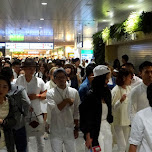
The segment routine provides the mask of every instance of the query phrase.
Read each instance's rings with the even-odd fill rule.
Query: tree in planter
[[[100,65],[98,64],[104,64],[105,60],[105,43],[103,41],[102,36],[102,32],[99,32],[97,33],[92,36],[93,40],[93,47],[95,60],[96,64]]]

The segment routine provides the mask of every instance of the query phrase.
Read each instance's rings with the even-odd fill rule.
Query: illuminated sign
[[[53,43],[30,43],[30,49],[53,49],[54,47],[53,48]]]
[[[24,35],[10,35],[10,37],[9,35],[10,41],[24,41]]]
[[[0,48],[1,48],[5,47],[5,43],[0,43]]]
[[[93,57],[93,50],[81,50],[81,59],[84,60],[82,59],[89,60],[90,61]]]
[[[32,49],[30,50],[35,49],[53,49],[54,48],[53,43],[6,43],[6,49]]]
[[[6,49],[29,49],[29,43],[6,43]]]
[[[81,54],[93,54],[93,50],[81,50]]]

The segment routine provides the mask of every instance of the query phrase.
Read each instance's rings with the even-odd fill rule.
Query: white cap
[[[110,72],[110,70],[107,66],[103,65],[100,65],[96,66],[93,70],[93,72],[94,76],[92,77],[94,77],[98,76],[103,75]]]
[[[48,63],[52,63],[51,59],[50,61],[49,59]]]

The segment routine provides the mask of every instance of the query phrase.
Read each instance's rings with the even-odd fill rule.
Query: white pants
[[[114,126],[115,134],[116,132],[116,137],[118,148],[118,152],[125,152],[127,147],[130,130],[130,127],[128,126]]]
[[[0,152],[7,152],[7,148],[5,147],[1,149],[0,148]]]
[[[45,150],[45,143],[43,135],[44,135],[44,132],[37,132],[32,134],[34,135],[29,137],[28,138],[28,152],[32,151],[35,152],[44,152]],[[35,144],[36,142],[36,146]]]
[[[104,119],[101,123],[101,125],[98,139],[100,147],[101,147],[101,151],[104,152],[112,152],[112,138],[111,125],[105,120]]]
[[[44,125],[43,118],[40,114],[40,116],[38,116],[39,122],[39,126],[37,128],[33,128],[30,126],[29,125],[27,122],[26,127],[27,133],[28,143],[28,151],[31,152],[29,151],[40,152],[44,152],[45,150],[45,143],[43,135],[44,135]],[[36,142],[36,146],[35,144]]]
[[[67,152],[76,152],[76,150],[75,139],[72,140],[68,139],[53,138],[52,137],[51,142],[52,152],[62,152],[63,150],[63,143],[66,151]]]

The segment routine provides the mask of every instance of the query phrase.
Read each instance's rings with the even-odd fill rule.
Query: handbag
[[[32,111],[31,113],[30,121],[29,125],[33,128],[37,128],[39,126],[39,122],[36,114],[34,111],[34,114],[36,118],[37,119],[32,121]]]

